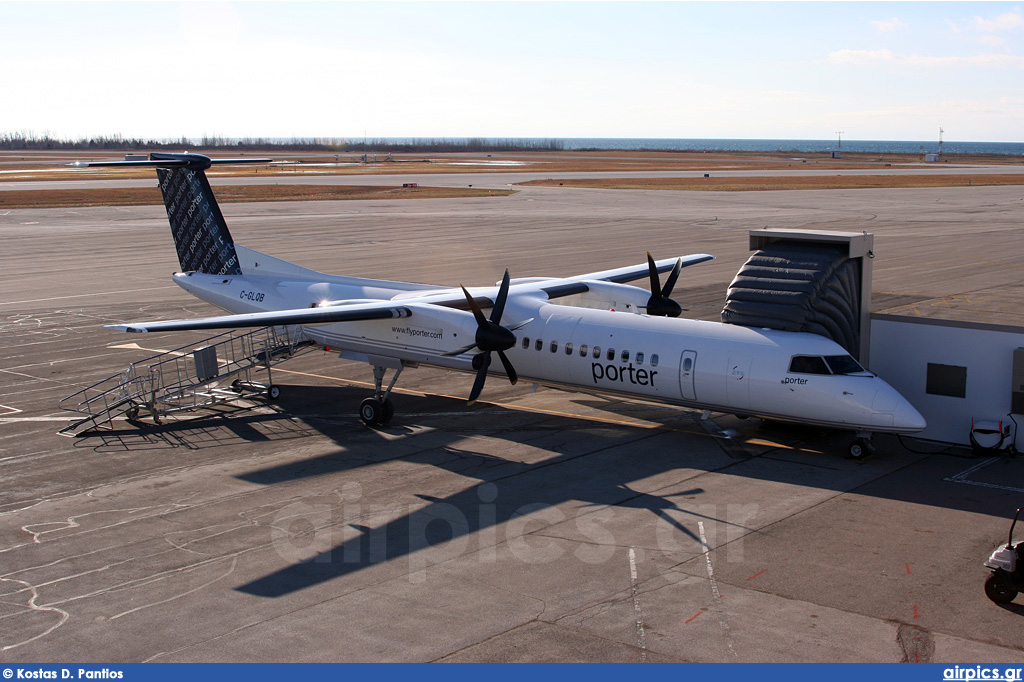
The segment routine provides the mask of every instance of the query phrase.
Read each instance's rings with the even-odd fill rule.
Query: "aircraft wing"
[[[136,333],[167,331],[222,329],[249,327],[281,326],[301,324],[319,324],[336,322],[400,318],[412,316],[412,311],[409,307],[389,301],[335,306],[225,315],[185,320],[172,320],[122,325],[106,325],[107,328]]]
[[[560,280],[554,279],[549,282],[540,282],[538,288],[546,293],[549,299],[578,294],[587,291],[586,281],[606,281],[614,283],[624,283],[649,277],[650,272],[648,263],[641,264],[569,277]],[[682,268],[715,259],[711,254],[693,254],[678,258],[666,259],[655,261],[656,269],[660,275],[673,269],[677,262],[681,261]]]
[[[397,301],[387,300],[353,304],[250,313],[232,314],[184,320],[169,320],[119,325],[106,325],[107,328],[134,333],[173,331],[227,329],[253,327],[324,324],[336,322],[401,318],[413,315],[413,309],[406,304],[425,304],[463,311],[469,310],[469,305],[464,295],[451,293],[432,293],[428,291],[421,296],[408,297]],[[615,283],[624,283],[649,276],[649,265],[641,264],[561,279],[544,280],[533,283],[515,285],[514,292],[524,293],[532,289],[544,292],[550,299],[582,293],[588,290],[586,281],[607,281]],[[655,261],[659,273],[670,271],[681,259],[683,267],[714,259],[710,254],[695,254],[680,258]],[[493,298],[478,294],[473,299],[480,308],[494,306]]]

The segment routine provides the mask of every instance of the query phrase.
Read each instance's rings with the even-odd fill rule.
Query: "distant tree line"
[[[564,151],[564,142],[553,139],[516,139],[480,138],[458,138],[454,139],[420,138],[404,140],[388,139],[377,139],[364,142],[349,142],[345,147],[344,151],[361,152],[502,152],[527,151]]]
[[[39,134],[28,132],[0,132],[0,150],[129,150],[156,149],[179,150],[193,148],[235,150],[251,150],[276,149],[284,151],[367,152],[457,152],[562,151],[565,145],[558,140],[473,138],[443,139],[412,139],[408,140],[378,139],[370,141],[356,142],[341,138],[228,138],[221,136],[204,136],[200,138],[155,139],[130,138],[119,135],[87,137],[75,140],[59,139],[47,133]]]
[[[180,150],[190,148],[249,150],[272,148],[290,151],[341,151],[346,148],[347,140],[330,138],[303,138],[281,139],[255,138],[228,138],[220,136],[204,136],[200,138],[156,139],[130,138],[119,135],[90,137],[73,140],[56,138],[47,133],[41,134],[18,132],[0,133],[0,149],[9,150],[112,150],[163,149]]]

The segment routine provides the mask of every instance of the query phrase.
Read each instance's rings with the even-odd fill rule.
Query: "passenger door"
[[[694,375],[697,351],[687,350],[682,353],[679,368],[679,381],[682,398],[686,400],[696,400]]]

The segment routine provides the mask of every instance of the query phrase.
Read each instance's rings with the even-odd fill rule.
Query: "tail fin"
[[[191,271],[221,275],[234,275],[241,274],[232,238],[204,172],[211,162],[205,157],[188,159],[188,165],[175,167],[157,167],[158,178],[182,271]],[[151,160],[168,160],[186,155],[166,154],[151,154]]]
[[[222,275],[242,274],[232,238],[205,173],[212,164],[267,162],[271,159],[211,159],[203,155],[186,153],[151,153],[148,160],[108,162],[88,162],[74,164],[80,166],[155,166],[182,271]]]

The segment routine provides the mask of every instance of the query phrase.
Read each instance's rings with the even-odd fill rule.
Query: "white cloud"
[[[941,57],[922,55],[897,53],[887,49],[875,50],[860,50],[844,49],[829,53],[827,61],[834,64],[861,65],[883,64],[904,65],[923,67],[941,67],[962,66],[1016,68],[1024,69],[1024,56],[991,53],[968,56],[945,56]]]
[[[841,64],[852,64],[859,65],[897,61],[898,55],[890,50],[886,49],[876,50],[863,50],[844,49],[830,52],[827,59],[828,63]]]
[[[908,25],[898,18],[894,17],[887,20],[876,20],[871,22],[879,32],[887,33],[895,31],[899,29],[906,28]]]
[[[1012,31],[1024,28],[1024,16],[1018,8],[1013,11],[1008,12],[998,16],[994,19],[988,19],[978,16],[974,17],[974,24],[977,29],[986,32],[1001,32]]]

